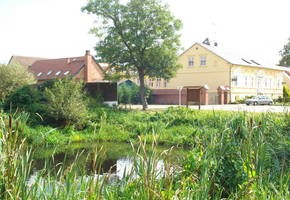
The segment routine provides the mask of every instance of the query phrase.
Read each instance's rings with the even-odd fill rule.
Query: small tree
[[[279,65],[284,66],[290,67],[290,38],[288,38],[288,43],[284,45],[283,49],[280,51],[280,55],[282,56],[281,60],[279,61]]]
[[[59,125],[64,126],[72,124],[81,125],[83,124],[85,119],[87,115],[86,100],[85,101],[86,95],[83,91],[83,83],[70,79],[60,79],[55,81],[51,87],[45,89],[45,95],[47,99],[47,115]]]
[[[130,104],[140,104],[140,95],[139,90],[140,92],[140,87],[136,84],[134,82],[128,81],[126,81],[118,85],[118,99],[119,103]],[[150,89],[146,87],[145,90],[146,98],[150,98],[151,92],[151,90]]]
[[[6,97],[8,95],[25,85],[36,83],[35,82],[34,76],[23,67],[19,65],[6,65],[2,64],[1,66],[0,64],[0,101],[3,101]]]

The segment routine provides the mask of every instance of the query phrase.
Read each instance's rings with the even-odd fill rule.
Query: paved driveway
[[[203,105],[201,106],[201,110],[215,110],[234,111],[239,111],[258,112],[279,112],[290,113],[290,106],[276,106],[274,105],[270,106],[264,105],[252,106],[248,106],[244,104],[229,104],[225,105]],[[148,109],[165,109],[169,107],[177,107],[177,105],[148,105]],[[143,107],[140,105],[131,105],[130,107],[134,109],[140,109]],[[198,109],[198,106],[194,105],[195,106],[188,106],[192,109]]]

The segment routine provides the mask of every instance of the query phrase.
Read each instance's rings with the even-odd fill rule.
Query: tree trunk
[[[146,93],[144,79],[144,75],[143,73],[139,73],[140,85],[140,98],[142,105],[142,110],[146,110],[148,106],[147,103],[146,97]]]

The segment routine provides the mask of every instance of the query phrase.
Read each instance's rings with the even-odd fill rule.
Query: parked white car
[[[245,101],[246,105],[271,105],[273,104],[273,100],[269,97],[268,96],[258,95],[258,96],[248,99]]]

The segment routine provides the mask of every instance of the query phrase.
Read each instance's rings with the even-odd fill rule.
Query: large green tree
[[[168,79],[173,77],[179,66],[177,63],[177,53],[180,47],[178,30],[180,30],[182,23],[172,15],[167,6],[159,0],[129,0],[125,1],[119,0],[90,0],[82,10],[97,16],[96,25],[91,31],[99,39],[95,48],[98,56],[104,62],[110,63],[111,72],[128,76],[129,77],[138,77],[140,81],[140,96],[143,109],[147,109],[144,78],[161,78]]]
[[[290,38],[288,38],[288,43],[284,45],[284,48],[280,51],[280,55],[282,56],[281,60],[279,61],[279,65],[284,66],[290,67]]]

